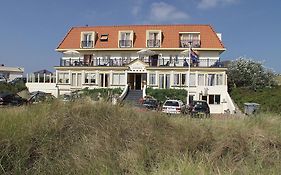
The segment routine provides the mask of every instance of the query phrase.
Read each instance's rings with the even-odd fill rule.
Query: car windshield
[[[146,100],[145,99],[144,104],[156,104],[156,101],[154,100]]]
[[[166,101],[164,105],[165,106],[179,106],[179,103],[176,101]]]
[[[195,101],[194,100],[193,105],[199,105],[206,106],[207,103],[204,101]]]

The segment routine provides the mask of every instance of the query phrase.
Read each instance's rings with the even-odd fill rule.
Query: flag
[[[193,63],[198,63],[199,62],[199,58],[198,54],[191,49],[191,54],[190,54],[192,62]]]

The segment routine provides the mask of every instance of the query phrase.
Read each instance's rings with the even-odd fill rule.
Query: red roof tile
[[[222,43],[217,36],[213,29],[210,25],[186,25],[138,25],[116,26],[105,26],[83,27],[72,27],[65,37],[59,45],[57,49],[80,49],[80,40],[81,32],[92,31],[98,33],[98,38],[95,43],[94,48],[118,48],[118,31],[127,30],[133,30],[134,34],[134,41],[133,48],[146,48],[146,30],[162,30],[162,41],[161,48],[179,48],[179,32],[200,32],[201,48],[208,48],[223,49],[224,47]],[[99,40],[101,34],[108,34],[108,41],[104,42]]]

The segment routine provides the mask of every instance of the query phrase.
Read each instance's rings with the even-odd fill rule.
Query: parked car
[[[209,106],[207,102],[203,100],[195,100],[191,102],[188,107],[188,111],[191,116],[196,117],[210,117],[210,110]]]
[[[31,92],[30,95],[31,96],[28,101],[30,102],[28,103],[37,103],[41,102],[50,101],[56,98],[52,95],[51,94],[40,91],[34,91],[36,92]]]
[[[10,84],[14,85],[18,83],[26,83],[26,80],[28,80],[24,77],[18,77],[9,82]]]
[[[156,99],[148,98],[149,99],[145,99],[143,102],[143,106],[147,109],[152,110],[157,110],[159,106],[159,104],[157,100]]]
[[[0,82],[6,82],[6,78],[2,76],[0,76]]]
[[[162,108],[162,112],[169,114],[180,114],[185,112],[185,107],[184,103],[180,100],[166,100],[163,105]]]
[[[27,104],[28,100],[23,98],[16,94],[10,93],[4,93],[0,94],[0,105],[7,105],[14,106],[18,106],[22,105]]]

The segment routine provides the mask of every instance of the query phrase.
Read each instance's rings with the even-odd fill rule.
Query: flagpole
[[[189,100],[189,96],[190,92],[189,94],[190,88],[190,78],[191,64],[191,51],[192,41],[189,41],[189,58],[188,71],[187,84],[188,82],[187,87],[187,97],[186,102],[188,106],[190,104]]]

